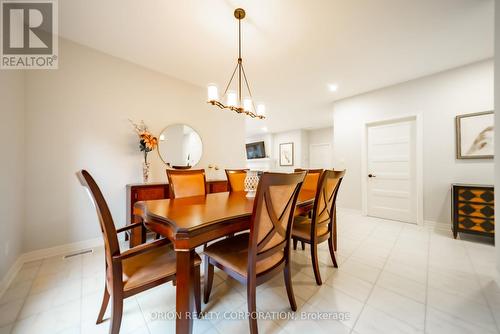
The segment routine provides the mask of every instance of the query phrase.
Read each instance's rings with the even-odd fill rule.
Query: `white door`
[[[416,127],[415,120],[406,120],[367,126],[367,133],[367,186],[367,214],[371,216],[413,223],[417,224],[417,200],[416,177]]]
[[[309,168],[314,169],[327,169],[331,168],[333,155],[329,142],[324,144],[311,144],[309,148]]]

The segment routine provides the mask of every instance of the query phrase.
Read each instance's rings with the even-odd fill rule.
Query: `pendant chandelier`
[[[243,65],[241,53],[241,21],[245,16],[245,12],[243,8],[238,8],[234,11],[234,15],[238,22],[238,57],[236,66],[222,96],[222,98],[226,97],[226,105],[219,101],[219,98],[217,85],[213,84],[208,84],[208,103],[209,103],[222,109],[229,109],[237,113],[245,114],[253,118],[264,119],[265,117],[265,108],[264,104],[258,104],[256,108],[253,99]],[[238,85],[237,91],[229,90],[236,73],[237,75]],[[244,84],[249,95],[243,98],[242,91],[242,84]]]

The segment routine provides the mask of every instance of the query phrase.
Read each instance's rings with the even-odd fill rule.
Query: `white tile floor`
[[[465,240],[454,240],[449,232],[366,217],[350,212],[339,211],[339,270],[332,267],[326,244],[321,245],[319,254],[324,285],[316,287],[310,263],[309,247],[293,252],[293,279],[298,308],[296,315],[314,315],[305,312],[346,312],[348,316],[339,320],[318,320],[314,319],[294,320],[285,319],[259,320],[260,333],[385,333],[500,333],[500,287],[496,280],[494,247],[482,238],[469,238]],[[60,256],[24,265],[9,289],[0,300],[0,334],[11,333],[108,333],[109,320],[96,327],[95,321],[101,301],[104,278],[104,258],[102,249],[97,249],[94,253],[63,260]],[[126,300],[121,333],[174,333],[174,321],[166,319],[157,319],[157,313],[175,310],[175,290],[170,283]],[[246,288],[217,271],[210,303],[202,306],[207,312],[246,311]],[[281,275],[258,288],[257,301],[259,311],[290,311]],[[248,333],[247,320],[224,320],[212,318],[194,321],[194,333]]]

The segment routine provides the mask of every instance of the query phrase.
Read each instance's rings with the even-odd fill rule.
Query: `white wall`
[[[308,139],[309,151],[312,145],[322,144],[326,144],[326,143],[330,144],[330,156],[327,160],[329,161],[327,166],[323,166],[326,168],[334,168],[333,161],[333,127],[324,128],[309,130],[307,131]],[[311,168],[310,162],[308,156],[308,162],[307,167]]]
[[[262,141],[264,142],[266,159],[267,158],[271,158],[273,151],[273,135],[271,134],[264,134],[260,135],[257,135],[245,138],[245,143],[253,143]]]
[[[269,134],[256,135],[246,138],[246,143],[264,141],[267,157],[271,160],[262,162],[257,160],[253,161],[247,161],[247,168],[288,172],[292,171],[296,168],[309,168],[309,150],[311,144],[321,144],[328,143],[333,144],[333,127],[311,129],[309,130],[299,129]],[[279,166],[279,144],[288,142],[294,142],[294,166]],[[332,154],[332,164],[333,162],[333,152]]]
[[[291,131],[277,133],[273,134],[273,152],[272,156],[276,159],[276,171],[290,172],[297,168],[302,168],[306,162],[304,160],[304,148],[303,148],[305,141],[305,131],[300,129]],[[279,161],[280,144],[284,143],[294,143],[293,162],[293,166],[280,166]]]
[[[307,131],[309,144],[321,144],[328,143],[332,144],[333,142],[333,127],[325,127],[327,128],[322,128],[309,130]]]
[[[269,134],[257,135],[246,138],[246,143],[264,141],[267,159],[264,161],[260,161],[260,159],[251,160],[247,161],[247,168],[261,170],[267,170],[279,172],[288,172],[292,171],[296,168],[307,167],[306,155],[308,151],[303,147],[307,145],[307,136],[306,131],[299,129],[289,131]],[[290,142],[294,143],[294,166],[279,166],[279,146],[283,143],[290,143]]]
[[[0,280],[0,290],[3,282],[1,281],[18,256],[22,251],[22,238],[24,219],[23,211],[25,206],[24,199],[24,73],[20,71],[0,71],[0,99],[1,103],[0,116],[0,140],[3,149],[2,160],[0,166]]]
[[[245,167],[251,170],[270,171],[274,170],[276,165],[276,160],[273,156],[273,135],[268,133],[267,134],[257,135],[249,137],[245,139],[246,144],[264,141],[264,145],[265,153],[266,157],[261,159],[247,159]],[[246,158],[246,152],[245,155]]]
[[[498,131],[500,127],[500,62],[500,0],[495,1],[495,104],[496,108],[495,113],[495,126]],[[495,140],[495,188],[500,190],[500,135],[496,135]],[[495,230],[497,258],[497,268],[500,273],[500,223],[496,221]],[[495,201],[496,208],[500,208],[500,196],[497,195]]]
[[[244,166],[244,118],[232,113],[213,109],[205,103],[205,89],[172,78],[65,40],[61,40],[59,70],[51,71],[29,71],[26,78],[26,182],[27,186],[26,205],[26,233],[24,239],[25,251],[43,248],[99,237],[100,233],[95,213],[75,176],[75,172],[82,168],[88,169],[96,178],[106,196],[118,227],[125,224],[126,201],[125,188],[126,183],[142,182],[142,160],[136,136],[127,119],[144,120],[154,134],[158,134],[167,124],[184,123],[199,131],[205,150],[198,168],[213,163],[223,168]],[[166,181],[165,168],[155,151],[148,156],[152,164],[152,181]]]
[[[340,206],[361,210],[361,165],[362,129],[365,122],[404,115],[417,114],[422,115],[423,124],[424,204],[424,219],[446,223],[450,222],[450,183],[457,182],[493,184],[493,160],[455,160],[455,115],[493,110],[493,62],[489,60],[445,72],[339,101],[334,104],[334,161],[336,168],[346,168],[347,172],[341,196],[339,196]]]

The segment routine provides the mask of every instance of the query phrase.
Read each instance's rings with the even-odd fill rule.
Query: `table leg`
[[[194,264],[195,250],[187,250],[185,251],[177,251],[177,256],[176,291],[176,310],[177,314],[176,323],[176,334],[192,334],[194,311],[193,313],[194,297]]]
[[[129,243],[129,247],[132,248],[140,245],[146,242],[146,235],[147,231],[145,227],[144,226],[140,227],[134,228],[128,231],[130,231]],[[135,216],[134,215],[133,222],[134,223],[142,222],[142,218]]]

